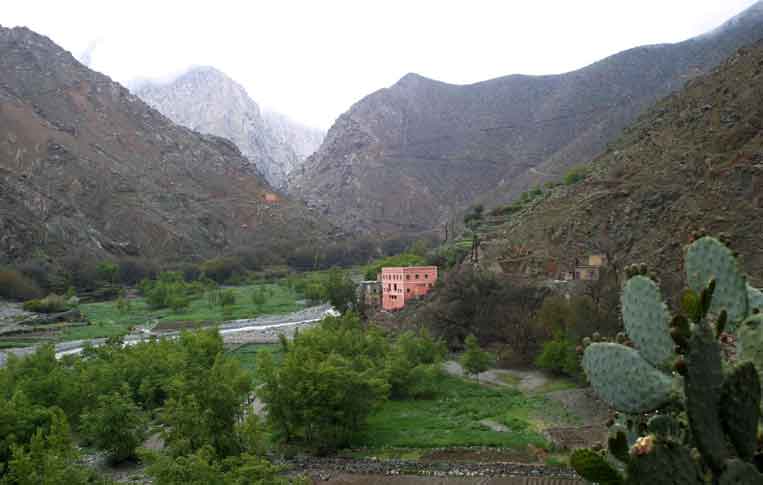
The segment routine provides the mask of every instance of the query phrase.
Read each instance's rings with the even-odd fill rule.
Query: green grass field
[[[372,449],[395,448],[422,448],[482,446],[521,449],[526,449],[528,444],[540,447],[547,447],[547,442],[537,430],[534,417],[539,414],[548,403],[545,398],[538,396],[527,396],[518,391],[508,388],[488,388],[461,378],[442,375],[437,387],[442,391],[432,400],[387,401],[381,409],[370,417],[367,429],[361,441],[356,445]],[[490,419],[508,427],[510,432],[495,432],[479,422],[485,419]]]
[[[91,326],[68,328],[60,334],[60,341],[85,339],[125,335],[130,327],[141,325],[156,326],[160,329],[174,330],[180,328],[192,328],[201,324],[213,324],[228,320],[251,318],[263,315],[287,313],[301,309],[303,305],[297,304],[298,293],[288,288],[273,284],[263,284],[229,288],[236,294],[236,303],[228,308],[225,315],[220,306],[211,306],[204,295],[199,296],[191,302],[190,306],[184,310],[176,312],[168,308],[154,310],[148,307],[143,298],[130,300],[130,308],[126,311],[120,311],[117,307],[116,301],[112,301],[80,305],[80,310],[92,322]],[[253,305],[251,296],[258,287],[266,288],[266,302],[261,305]]]

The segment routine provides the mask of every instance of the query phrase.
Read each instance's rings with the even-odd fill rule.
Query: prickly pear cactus
[[[583,368],[596,393],[617,410],[630,413],[640,413],[656,409],[669,402],[672,396],[673,381],[671,377],[654,367],[634,349],[616,343],[595,343],[588,346],[583,356]]]
[[[624,287],[621,298],[623,319],[627,334],[636,344],[642,357],[655,367],[666,369],[670,367],[675,356],[673,349],[674,345],[669,332],[671,317],[667,306],[663,300],[659,287],[650,279],[644,276],[638,275],[629,279]]]
[[[747,286],[748,298],[748,304],[750,312],[756,309],[763,313],[763,291],[762,291],[749,285]]]
[[[623,484],[623,479],[619,472],[610,464],[606,460],[604,457],[592,450],[586,449],[577,449],[570,455],[570,463],[580,476],[589,481],[603,485],[619,485]]]
[[[760,381],[755,366],[748,362],[734,369],[727,377],[723,385],[720,406],[720,416],[722,425],[725,432],[736,451],[737,456],[746,461],[752,461],[757,448],[757,437],[758,423],[760,418],[761,392]]]
[[[689,286],[694,292],[699,293],[704,289],[710,280],[715,279],[717,283],[709,313],[718,314],[721,310],[726,309],[731,323],[738,323],[748,315],[748,291],[745,277],[740,270],[736,259],[731,251],[717,239],[710,237],[702,237],[690,245],[687,249],[685,259],[685,267],[687,279]]]
[[[673,443],[662,442],[650,436],[653,442],[647,449],[638,449],[633,452],[627,468],[628,478],[626,484],[674,485],[683,484],[688,485],[705,483],[700,466],[694,461],[688,448],[677,446]]]
[[[754,364],[763,382],[763,313],[749,317],[739,327],[737,333],[737,351],[739,362],[750,362]]]

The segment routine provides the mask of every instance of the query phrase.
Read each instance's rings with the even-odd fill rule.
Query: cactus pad
[[[763,312],[763,291],[762,291],[749,285],[747,286],[748,298],[748,305],[750,311],[757,309]]]
[[[570,455],[570,464],[580,476],[589,481],[604,485],[619,485],[623,483],[623,479],[618,471],[611,465],[600,455],[592,450],[586,449],[577,449]]]
[[[723,462],[728,456],[728,451],[724,440],[719,438],[725,435],[719,418],[721,394],[724,380],[719,344],[710,325],[704,320],[694,327],[687,356],[688,372],[684,381],[684,387],[686,398],[686,408],[690,424],[698,449],[712,470],[717,473],[722,469]]]
[[[747,286],[746,281],[738,266],[736,259],[731,251],[717,239],[709,237],[702,237],[688,247],[685,260],[685,266],[688,283],[692,290],[699,294],[706,286],[710,280],[715,279],[717,284],[710,309],[711,313],[718,314],[721,310],[726,309],[731,323],[737,323],[746,317],[748,311],[747,300]]]
[[[640,413],[657,409],[670,401],[672,393],[672,381],[671,377],[652,366],[635,349],[614,343],[594,343],[587,348],[583,357],[583,368],[596,393],[617,410],[630,413]]]
[[[628,335],[637,345],[641,356],[654,366],[661,368],[668,368],[675,356],[673,351],[674,343],[670,335],[670,323],[671,317],[666,304],[664,302],[659,288],[652,280],[644,276],[636,276],[629,279],[624,288],[621,299],[624,324]]]
[[[759,377],[753,364],[748,362],[736,368],[727,378],[724,382],[720,408],[720,415],[723,428],[737,452],[738,457],[746,461],[751,461],[757,448],[757,431],[760,414],[761,394]]]
[[[763,476],[759,473],[754,465],[735,459],[728,462],[726,467],[719,480],[719,485],[760,485],[763,481]]]
[[[740,325],[737,332],[737,347],[738,357],[740,362],[752,362],[763,380],[763,313],[760,314],[751,316]]]
[[[627,468],[628,479],[627,483],[635,485],[683,485],[702,484],[706,483],[703,478],[701,469],[698,463],[694,461],[688,448],[656,442],[649,453],[632,457]]]

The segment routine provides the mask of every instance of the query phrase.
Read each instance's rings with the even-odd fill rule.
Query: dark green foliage
[[[242,264],[240,259],[232,257],[222,257],[204,261],[199,266],[199,268],[204,277],[208,278],[220,284],[225,283],[235,275],[242,272]]]
[[[156,278],[159,271],[157,265],[153,262],[148,260],[137,258],[124,258],[117,261],[119,269],[118,277],[120,282],[124,285],[135,285],[143,280]]]
[[[151,463],[146,472],[153,477],[154,485],[277,485],[295,483],[295,481],[280,475],[281,469],[262,458],[251,454],[243,454],[218,461],[210,448],[204,448],[192,454],[176,457],[165,456],[156,454],[148,454],[144,457]],[[297,479],[296,483],[307,483]]]
[[[548,292],[545,288],[527,287],[488,271],[484,271],[468,266],[449,272],[440,287],[420,313],[419,317],[432,331],[435,336],[443,338],[452,349],[459,349],[467,335],[474,334],[482,343],[502,342],[511,347],[524,362],[531,362],[538,348],[538,331],[529,323]]]
[[[350,279],[349,275],[336,268],[332,268],[329,272],[325,281],[324,286],[325,293],[328,300],[334,308],[343,313],[356,306],[356,284]]]
[[[470,335],[466,337],[465,342],[466,349],[460,358],[460,362],[466,373],[475,376],[489,369],[494,362],[494,358],[491,353],[486,352],[481,349],[475,335]]]
[[[753,364],[748,362],[734,369],[724,382],[720,403],[720,419],[724,430],[739,457],[745,461],[751,461],[757,448],[757,430],[760,417],[761,395],[761,388],[758,374]]]
[[[106,480],[96,477],[95,472],[77,464],[78,454],[72,442],[69,427],[65,417],[61,412],[53,409],[49,428],[38,428],[27,444],[23,443],[13,447],[12,456],[7,462],[7,468],[0,467],[0,483],[7,485],[64,485],[107,484]]]
[[[147,419],[141,409],[135,404],[130,396],[130,388],[125,384],[120,391],[99,396],[94,407],[81,416],[81,427],[83,436],[99,449],[107,451],[112,461],[117,463],[135,457],[136,448],[142,444],[146,436]]]
[[[14,270],[0,270],[0,297],[12,300],[27,300],[42,297],[42,291],[38,285],[30,278]]]
[[[386,358],[385,369],[390,388],[390,395],[391,399],[416,398],[423,398],[432,396],[437,390],[431,387],[436,381],[436,376],[441,372],[440,365],[446,353],[447,349],[444,342],[433,339],[425,329],[417,334],[411,331],[401,333],[394,342]]]
[[[542,351],[537,357],[535,362],[538,367],[545,369],[557,374],[562,374],[575,377],[580,374],[580,368],[579,357],[576,351],[576,345],[574,341],[568,340],[562,333],[557,333],[552,340],[543,343]]]
[[[619,473],[599,454],[592,450],[586,449],[577,449],[570,455],[570,464],[575,469],[578,474],[587,480],[603,485],[619,485],[623,483],[623,480]]]
[[[264,384],[258,394],[268,406],[268,419],[280,440],[287,442],[299,442],[319,452],[327,452],[348,444],[354,435],[362,430],[369,414],[388,395],[389,387],[384,374],[384,358],[386,351],[386,339],[374,331],[364,331],[356,315],[349,313],[339,318],[327,317],[317,327],[300,333],[291,344],[280,365],[276,366],[268,352],[259,353],[257,365]]]

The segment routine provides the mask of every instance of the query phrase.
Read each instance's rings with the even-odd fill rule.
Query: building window
[[[430,282],[428,285],[429,288],[432,288],[433,286]]]
[[[410,279],[410,275],[407,274],[406,276],[406,280],[409,280]]]
[[[415,278],[418,279],[419,279],[419,274],[415,274]]]
[[[406,292],[410,293],[411,289],[409,287],[408,289],[407,287]]]
[[[395,283],[394,286],[394,290],[397,290],[397,283]]]
[[[428,273],[424,275],[426,280],[427,279],[428,279],[429,274]]]

